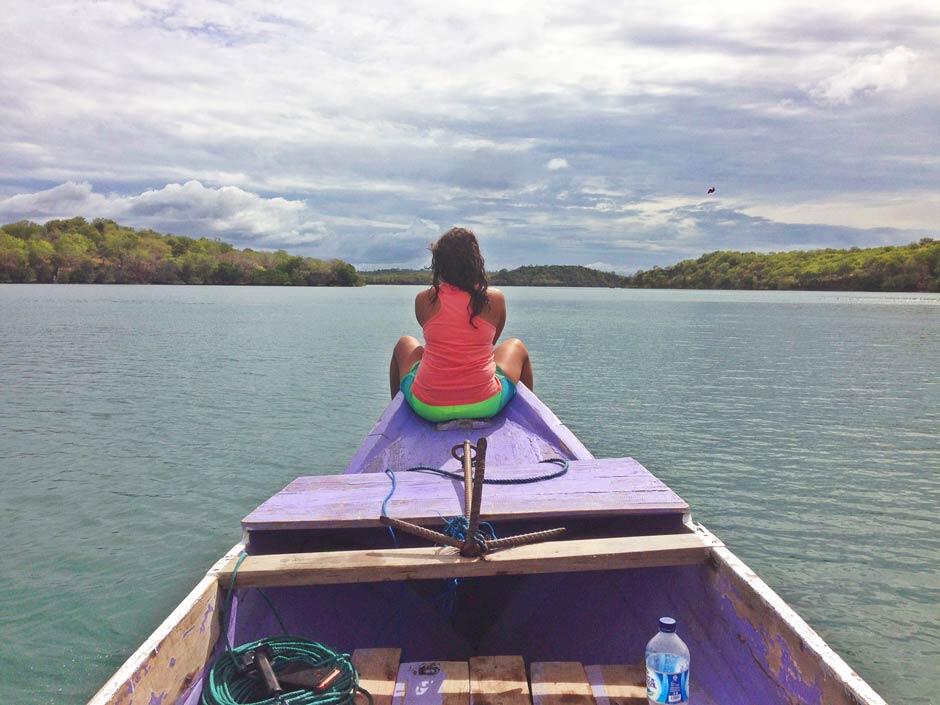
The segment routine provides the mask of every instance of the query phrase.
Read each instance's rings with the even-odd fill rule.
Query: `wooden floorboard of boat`
[[[413,705],[417,703],[424,705],[469,705],[470,693],[469,665],[467,661],[431,661],[404,663],[400,664],[393,702],[393,705]]]
[[[580,662],[565,662],[535,662],[530,665],[530,680],[533,705],[597,705],[584,668]]]
[[[372,705],[391,705],[398,673],[401,654],[401,648],[368,648],[355,650],[352,655],[352,662],[359,675],[359,683],[372,697]],[[356,705],[367,705],[367,698],[362,695],[356,697]]]
[[[585,671],[597,705],[646,705],[648,701],[645,683],[645,669],[642,663],[632,665],[600,665],[586,666]]]
[[[465,661],[432,661],[400,663],[401,649],[360,649],[353,653],[353,662],[359,672],[361,685],[371,692],[376,705],[500,705],[642,705],[646,704],[645,672],[642,664],[585,666],[575,661],[530,663],[527,676],[524,656],[519,655],[477,656]]]
[[[717,540],[691,533],[554,541],[496,551],[478,559],[460,557],[456,549],[436,547],[260,555],[247,557],[237,571],[238,587],[263,587],[353,583],[444,578],[602,570],[693,564],[704,560],[711,546],[722,545]],[[228,586],[235,563],[234,560],[219,573],[221,583]]]
[[[524,659],[520,656],[480,656],[469,659],[470,683],[470,705],[531,705],[528,679],[527,679]]]

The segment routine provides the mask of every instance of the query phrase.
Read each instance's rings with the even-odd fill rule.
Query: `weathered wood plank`
[[[647,699],[645,676],[645,668],[641,663],[632,665],[594,665],[585,667],[586,674],[596,701],[596,705],[646,705]]]
[[[632,458],[572,461],[567,475],[544,482],[522,485],[490,485],[483,495],[482,516],[484,520],[564,517],[663,514],[686,514],[689,505]],[[246,530],[327,529],[377,526],[382,503],[389,491],[390,483],[385,474],[370,473],[357,475],[301,477],[242,519]],[[463,482],[413,473],[397,473],[398,488],[389,505],[390,515],[420,524],[437,523],[441,515],[452,516],[463,512]],[[487,468],[488,478],[536,476],[551,472],[555,466],[535,463],[511,468]]]
[[[392,705],[468,705],[470,688],[469,677],[469,667],[467,661],[433,661],[400,664]]]
[[[545,542],[497,551],[480,559],[462,558],[455,549],[436,547],[374,549],[366,550],[248,556],[238,571],[237,581],[238,587],[279,586],[371,582],[402,580],[601,570],[691,564],[704,561],[710,546],[721,545],[716,539],[708,541],[696,533]],[[232,562],[220,574],[220,581],[231,579]]]
[[[469,662],[470,682],[470,705],[531,705],[524,661],[521,656],[481,656],[471,658]]]
[[[398,673],[401,654],[401,648],[368,648],[355,650],[352,655],[352,662],[359,674],[360,685],[372,695],[373,705],[391,705]],[[360,694],[356,700],[357,705],[367,705],[367,699]]]
[[[531,688],[533,705],[595,705],[595,700],[583,666],[577,662],[535,662],[530,665]]]

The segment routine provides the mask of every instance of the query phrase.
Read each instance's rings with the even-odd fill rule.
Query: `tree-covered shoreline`
[[[52,220],[42,225],[26,220],[0,227],[0,282],[31,283],[182,284],[225,285],[348,286],[357,286],[363,283],[353,266],[341,260],[328,261],[292,255],[284,251],[262,252],[246,249],[240,250],[223,241],[163,234],[147,229],[136,230],[105,219],[86,220],[80,217],[66,220]]]
[[[769,253],[718,251],[705,254],[694,260],[686,260],[665,268],[656,267],[630,276],[629,286],[636,288],[743,289],[760,290],[818,290],[906,292],[940,292],[940,240],[924,238],[918,242],[905,245],[867,248],[800,250]]]
[[[657,267],[628,276],[595,270],[580,266],[560,265],[529,266],[489,273],[489,281],[494,285],[643,288],[878,291],[893,292],[940,292],[940,240],[925,238],[918,242],[905,245],[868,248],[801,250],[767,253],[716,251],[663,268]],[[367,283],[386,284],[429,284],[431,275],[428,270],[387,269],[361,273]]]
[[[300,286],[356,286],[366,284],[428,285],[432,277],[428,269],[389,269],[359,272],[348,262],[291,255],[285,251],[269,252],[239,249],[219,240],[163,234],[147,229],[136,230],[105,219],[87,220],[80,218],[49,221],[43,225],[24,220],[0,227],[0,283],[115,283]],[[716,251],[666,267],[656,267],[627,276],[576,265],[535,265],[489,272],[489,281],[495,286],[546,286],[581,287],[873,291],[898,292],[940,292],[940,240],[924,238],[918,242],[905,245],[864,248],[801,250],[768,253]]]
[[[610,272],[605,272],[579,265],[526,265],[511,270],[503,269],[487,273],[489,283],[495,286],[549,286],[572,287],[625,287],[629,278]],[[368,284],[431,284],[431,273],[429,269],[414,270],[406,269],[384,269],[359,272]]]

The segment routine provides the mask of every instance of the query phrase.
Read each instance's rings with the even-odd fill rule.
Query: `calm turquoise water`
[[[398,334],[415,331],[410,304],[415,288],[371,287],[355,290],[236,288],[1,285],[0,290],[0,524],[0,703],[74,703],[86,700],[183,597],[214,560],[239,539],[238,520],[298,474],[339,472],[386,403],[388,351]],[[940,498],[940,295],[629,291],[512,288],[507,333],[525,338],[534,354],[537,392],[598,456],[633,455],[690,501],[696,514],[810,622],[836,650],[891,702],[931,702],[940,680],[940,539],[935,524]]]

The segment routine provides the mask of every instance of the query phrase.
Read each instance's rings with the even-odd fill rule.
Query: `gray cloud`
[[[214,234],[245,246],[282,247],[374,265],[421,263],[431,231],[459,223],[477,228],[494,266],[539,262],[604,262],[619,268],[662,263],[718,247],[754,249],[910,240],[938,226],[940,89],[932,77],[940,70],[940,10],[927,3],[865,7],[840,0],[827,11],[795,12],[789,2],[721,4],[641,2],[615,6],[570,2],[541,12],[509,2],[495,11],[475,5],[411,3],[363,7],[285,0],[274,15],[260,0],[234,4],[199,0],[167,6],[143,1],[115,3],[15,4],[0,32],[10,70],[0,76],[0,216],[42,218],[84,213],[180,232]],[[720,202],[703,201],[706,187],[717,186]]]

